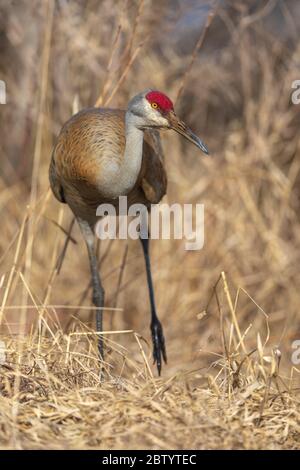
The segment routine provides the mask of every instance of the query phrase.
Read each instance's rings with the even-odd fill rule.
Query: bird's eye
[[[158,104],[154,102],[151,104],[152,108],[157,109],[158,108]]]

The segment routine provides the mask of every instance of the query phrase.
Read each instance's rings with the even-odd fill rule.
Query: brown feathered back
[[[116,109],[96,108],[89,108],[81,111],[69,119],[63,127],[59,135],[52,155],[49,172],[50,184],[56,198],[60,201],[68,204],[76,216],[88,221],[92,227],[96,221],[96,209],[99,204],[107,202],[118,203],[106,198],[97,184],[97,178],[107,155],[107,149],[116,158],[120,160],[123,158],[125,146],[125,111]],[[141,203],[148,205],[158,203],[166,192],[167,184],[167,178],[164,166],[164,158],[158,131],[145,131],[144,135],[142,163],[140,173],[134,188],[128,194],[128,204]]]

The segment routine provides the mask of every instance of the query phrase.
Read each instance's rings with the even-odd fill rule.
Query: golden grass
[[[288,44],[267,32],[262,21],[271,8],[259,10],[255,16],[246,10],[219,10],[206,34],[201,52],[202,36],[200,30],[188,56],[182,55],[170,38],[176,29],[176,12],[163,24],[164,15],[170,13],[168,2],[160,2],[159,16],[149,2],[65,2],[58,11],[52,0],[34,3],[25,11],[16,7],[4,29],[9,45],[3,56],[10,105],[0,106],[4,116],[1,135],[0,207],[2,222],[0,237],[0,293],[1,339],[5,344],[5,359],[0,366],[0,444],[1,448],[206,448],[299,448],[299,370],[291,362],[293,340],[300,338],[299,304],[300,228],[300,166],[299,107],[290,104],[291,82],[300,77],[298,36]],[[61,264],[71,217],[69,210],[55,201],[49,189],[48,168],[53,141],[64,121],[79,107],[100,103],[124,107],[129,97],[148,86],[161,89],[177,100],[177,111],[205,141],[214,157],[206,159],[170,131],[162,135],[169,177],[168,203],[205,203],[205,246],[200,252],[186,252],[182,240],[152,242],[152,263],[158,309],[167,341],[168,362],[160,379],[152,366],[149,327],[150,316],[141,248],[134,241],[101,242],[99,256],[102,277],[107,294],[104,321],[107,350],[104,378],[100,383],[86,252],[77,226],[73,227],[72,236]],[[227,30],[226,46],[215,49],[220,32]],[[33,24],[30,37],[22,37],[26,18]],[[294,21],[285,9],[280,20],[291,25]],[[0,8],[7,14],[10,4],[7,0]]]
[[[186,369],[171,375],[167,378],[155,378],[152,373],[142,338],[132,330],[107,332],[105,336],[107,353],[100,380],[95,334],[80,322],[73,323],[73,331],[66,335],[60,330],[50,331],[51,338],[40,337],[33,334],[17,340],[11,336],[3,337],[6,344],[6,359],[2,367],[1,384],[1,448],[44,449],[89,449],[144,449],[219,449],[292,449],[298,447],[300,432],[300,408],[293,374],[298,372],[292,369],[290,377],[280,377],[280,351],[275,349],[267,354],[268,344],[264,344],[258,335],[257,348],[251,351],[247,350],[247,331],[240,331],[237,321],[238,313],[233,307],[224,272],[221,277],[232,319],[225,328],[220,310],[220,322],[224,343],[224,355],[217,355],[210,368]],[[129,337],[130,350],[121,345],[125,335]]]

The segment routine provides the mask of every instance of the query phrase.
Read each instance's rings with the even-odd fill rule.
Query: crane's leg
[[[140,238],[142,244],[145,261],[150,301],[151,311],[151,322],[150,326],[152,335],[153,349],[153,353],[154,365],[156,362],[159,376],[161,372],[162,360],[163,357],[164,362],[167,363],[167,358],[165,345],[165,341],[163,333],[163,329],[156,312],[153,284],[152,280],[150,260],[149,251],[149,238]]]
[[[95,249],[95,236],[93,231],[89,224],[84,220],[77,218],[80,228],[87,246],[91,273],[93,294],[92,295],[93,304],[97,307],[96,312],[96,332],[103,332],[103,323],[102,319],[104,303],[104,289],[103,289],[98,269],[97,260]],[[103,343],[103,339],[102,335],[99,335],[98,343],[98,347],[100,359],[104,359]]]

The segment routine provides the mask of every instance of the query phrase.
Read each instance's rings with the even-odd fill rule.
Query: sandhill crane
[[[167,179],[158,129],[173,129],[208,154],[208,150],[201,140],[175,114],[172,101],[164,94],[158,91],[147,89],[131,99],[126,110],[102,108],[90,108],[82,110],[70,118],[62,128],[53,151],[49,172],[50,182],[53,193],[60,202],[68,204],[77,219],[87,247],[91,273],[93,293],[92,299],[96,308],[96,324],[97,332],[102,332],[102,313],[104,305],[104,292],[98,270],[95,249],[95,225],[97,221],[96,210],[101,203],[111,203],[115,205],[120,196],[127,196],[128,205],[139,202],[148,206],[158,203],[166,193]],[[162,326],[156,312],[149,253],[149,238],[140,237],[145,261],[151,311],[151,328],[153,347],[153,358],[160,376],[162,360],[167,361],[165,343]],[[103,359],[103,339],[99,334],[99,355]]]

